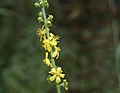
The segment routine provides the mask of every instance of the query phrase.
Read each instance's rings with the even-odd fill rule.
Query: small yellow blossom
[[[59,47],[55,47],[55,51],[53,52],[52,57],[55,58],[55,56],[57,60],[59,56],[60,48]]]
[[[52,82],[52,81],[56,80],[57,85],[58,84],[61,82],[61,78],[64,78],[65,74],[62,74],[63,70],[62,72],[61,67],[57,67],[56,69],[54,68],[53,67],[49,73],[53,75],[53,76],[50,77],[50,81]]]
[[[46,51],[51,52],[52,48],[50,44],[50,40],[49,39],[45,39],[44,41],[43,39],[43,47],[44,47]]]
[[[37,34],[40,38],[40,42],[41,41],[46,38],[46,34],[45,36],[46,30],[45,31],[44,26],[42,26],[42,28],[37,30]]]
[[[58,42],[57,39],[58,41],[58,37],[56,36],[53,35],[55,34],[50,33],[50,35],[47,40],[46,37],[43,41],[43,47],[44,47],[46,51],[51,52],[51,51],[54,45],[54,47],[56,47]],[[58,52],[61,50],[58,48],[55,49],[57,53],[56,57],[58,55],[59,56]]]
[[[49,36],[49,38],[47,39],[51,40],[56,36],[52,33],[50,33]]]
[[[52,33],[50,33],[50,35],[48,39],[52,42],[49,43],[53,46],[56,46],[58,42],[59,38],[59,36],[56,36]]]
[[[46,52],[45,59],[43,61],[46,65],[52,67],[52,66],[48,57],[48,52]]]
[[[60,39],[60,36],[56,35],[58,36],[55,36],[55,39],[58,40]]]
[[[51,41],[51,45],[54,46],[58,45],[56,44],[60,42],[58,41],[60,37],[58,36],[54,36],[54,37]]]
[[[57,41],[54,39],[53,40],[52,39],[50,43],[52,46],[56,46],[57,45]]]

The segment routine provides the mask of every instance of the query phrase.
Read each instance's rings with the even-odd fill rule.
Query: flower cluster
[[[67,91],[68,89],[68,83],[65,78],[65,73],[64,75],[61,67],[57,67],[55,64],[55,59],[58,59],[59,57],[60,50],[61,50],[59,46],[58,48],[58,44],[60,41],[59,42],[60,37],[58,35],[54,35],[54,34],[50,32],[50,26],[52,26],[53,16],[51,15],[50,14],[47,18],[45,12],[45,8],[48,8],[49,6],[48,1],[46,0],[40,0],[34,4],[36,8],[37,7],[40,7],[41,9],[41,10],[38,14],[38,21],[39,23],[43,23],[43,26],[37,30],[37,35],[39,36],[40,40],[42,43],[42,45],[45,50],[45,60],[44,58],[43,63],[47,65],[49,68],[50,66],[50,69],[48,77],[48,81],[52,83],[52,82],[64,87]]]

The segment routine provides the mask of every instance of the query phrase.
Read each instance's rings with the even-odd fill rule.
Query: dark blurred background
[[[61,41],[59,45],[62,50],[59,58],[56,63],[57,65],[62,66],[67,78],[69,82],[69,90],[65,92],[64,89],[62,93],[120,93],[118,90],[120,89],[120,62],[119,60],[120,48],[118,45],[119,41],[120,9],[120,0],[49,0],[50,7],[47,11],[48,14],[54,14],[54,20],[53,25],[51,28],[52,32],[61,36]],[[48,73],[49,68],[44,65],[42,61],[44,58],[44,51],[41,46],[39,39],[36,35],[36,29],[42,26],[37,22],[37,14],[39,9],[34,8],[34,4],[37,0],[0,0],[0,93],[55,93],[55,87],[50,85],[46,80]]]

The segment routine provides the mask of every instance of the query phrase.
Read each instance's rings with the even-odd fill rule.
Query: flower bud
[[[53,21],[53,15],[49,15],[48,19],[49,21]]]
[[[42,17],[38,17],[39,24],[41,22],[43,22],[43,18]]]
[[[37,2],[35,2],[34,5],[36,7],[40,7],[39,3]]]
[[[51,26],[52,25],[51,21],[47,21],[47,26]]]
[[[40,2],[40,7],[46,7],[44,6],[49,7],[49,5],[47,1],[47,0],[43,1]]]
[[[42,17],[43,15],[44,14],[40,11],[38,14],[39,17]]]

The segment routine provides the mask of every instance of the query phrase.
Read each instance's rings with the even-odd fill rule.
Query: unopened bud
[[[49,21],[53,21],[53,15],[49,15],[48,19]]]
[[[38,17],[38,21],[41,22],[43,22],[43,18],[42,17]]]
[[[51,26],[52,25],[51,21],[47,21],[47,26]]]
[[[37,2],[34,3],[35,7],[40,7],[39,3]]]
[[[39,17],[42,17],[43,15],[44,14],[40,11],[38,14]]]

